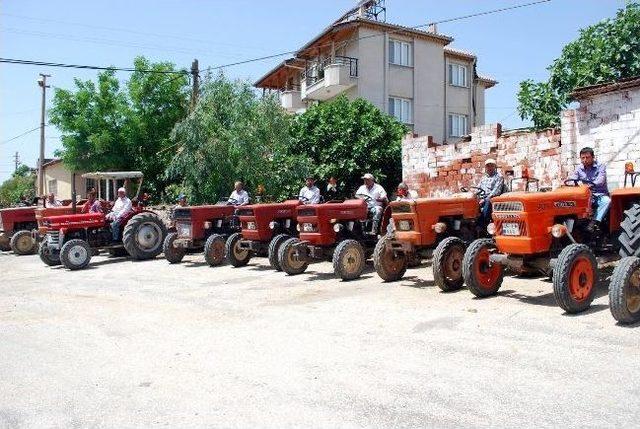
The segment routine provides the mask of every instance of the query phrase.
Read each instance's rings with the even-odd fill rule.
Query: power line
[[[39,126],[24,132],[18,135],[6,140],[0,142],[0,144],[5,144],[15,140],[28,134],[35,131],[40,129],[40,126]]]
[[[184,75],[190,73],[185,70],[174,71],[164,70],[156,70],[138,69],[129,67],[101,66],[84,65],[60,63],[49,62],[8,58],[0,58],[0,63],[42,66],[53,67],[70,68],[96,70],[110,70],[128,72],[154,73],[157,74],[179,74]]]
[[[529,3],[516,5],[487,11],[480,12],[458,17],[453,18],[445,19],[425,25],[426,26],[434,24],[439,24],[461,20],[479,16],[482,16],[502,12],[515,9],[522,8],[539,4],[550,2],[552,0],[541,0],[532,2]]]

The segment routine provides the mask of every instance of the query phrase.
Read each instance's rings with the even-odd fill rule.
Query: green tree
[[[570,103],[570,93],[579,87],[602,83],[640,75],[640,4],[633,2],[618,11],[614,19],[607,19],[581,30],[578,38],[564,47],[561,54],[548,69],[550,73],[549,81],[535,83],[529,79],[521,83],[518,98],[519,105],[518,110],[522,119],[531,119],[537,128],[558,126],[560,111]]]
[[[231,191],[235,180],[243,180],[250,194],[254,196],[259,185],[265,186],[266,194],[277,201],[297,193],[308,165],[303,157],[287,153],[286,148],[291,145],[290,126],[292,118],[282,110],[276,97],[258,98],[250,83],[242,81],[231,81],[221,74],[205,80],[198,104],[188,117],[176,125],[172,136],[176,154],[167,171],[170,178],[182,179],[182,189],[187,189],[191,201],[195,203],[212,202],[227,197]]]
[[[20,165],[10,178],[3,182],[0,186],[0,208],[9,207],[14,205],[20,202],[21,197],[25,197],[27,201],[32,201],[36,194],[35,187],[35,181],[36,177],[32,170],[25,165]]]
[[[379,182],[387,189],[393,189],[402,178],[401,155],[401,139],[407,130],[405,126],[364,99],[349,100],[343,95],[332,101],[315,105],[296,118],[293,125],[293,141],[289,152],[294,155],[304,155],[311,159],[312,171],[316,177],[325,180],[332,176],[336,177],[343,185],[347,192],[354,192],[357,187],[362,184],[361,175],[366,172],[374,174]]]
[[[62,148],[57,155],[61,156],[65,165],[76,171],[109,170],[141,170],[145,175],[145,182],[152,193],[162,193],[168,184],[164,172],[172,157],[170,135],[173,126],[186,115],[188,108],[188,79],[186,74],[166,73],[176,71],[173,63],[152,63],[141,56],[134,60],[135,70],[123,86],[112,69],[99,73],[96,82],[75,79],[75,90],[56,89],[50,114],[50,122],[58,127],[62,134]]]

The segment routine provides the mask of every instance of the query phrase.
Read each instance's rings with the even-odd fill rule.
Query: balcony
[[[280,98],[281,106],[290,113],[295,113],[300,111],[306,108],[306,105],[302,101],[301,94],[301,90],[300,86],[296,85],[291,87],[282,89],[280,92]]]
[[[358,59],[350,57],[336,56],[333,59],[329,58],[307,69],[302,73],[301,80],[301,100],[317,100],[324,101],[332,98],[356,85],[358,74]]]

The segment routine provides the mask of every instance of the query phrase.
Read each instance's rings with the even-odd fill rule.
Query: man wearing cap
[[[319,188],[315,184],[315,179],[310,176],[305,179],[305,186],[301,188],[299,194],[299,198],[303,204],[318,204],[320,201],[320,192]]]
[[[248,205],[250,201],[249,195],[247,191],[243,189],[243,181],[236,181],[234,184],[234,190],[229,197],[228,202],[235,205],[240,206]]]
[[[114,204],[111,212],[105,217],[112,221],[111,224],[112,237],[114,241],[119,241],[120,227],[125,217],[133,211],[131,200],[126,195],[126,191],[124,187],[122,187],[117,190],[118,197]]]
[[[382,217],[384,207],[388,202],[387,194],[383,187],[375,182],[375,178],[371,173],[367,173],[362,176],[364,183],[356,192],[356,197],[361,196],[368,196],[367,202],[368,206],[369,214],[373,219],[372,234],[376,233]]]
[[[185,207],[187,206],[187,202],[186,195],[182,193],[177,197],[177,203],[174,209],[176,208]]]
[[[594,232],[598,229],[601,223],[608,211],[611,204],[607,182],[606,165],[596,162],[594,151],[591,147],[585,147],[579,152],[581,164],[569,179],[579,181],[587,181],[591,188],[593,205],[595,210],[594,218],[587,227],[589,231]]]
[[[502,193],[504,186],[504,180],[497,170],[497,164],[495,159],[490,158],[485,161],[485,173],[478,186],[484,192],[479,201],[481,209],[481,216],[482,220],[485,225],[489,223],[491,219],[491,198],[499,195]]]

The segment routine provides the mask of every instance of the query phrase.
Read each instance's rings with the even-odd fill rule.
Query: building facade
[[[44,189],[43,196],[52,193],[60,200],[70,200],[72,197],[74,176],[72,171],[65,167],[61,159],[46,159],[43,165],[44,185]],[[90,188],[96,186],[93,180],[82,178],[81,173],[76,173],[75,178],[75,188],[78,198],[83,198],[86,193]]]

